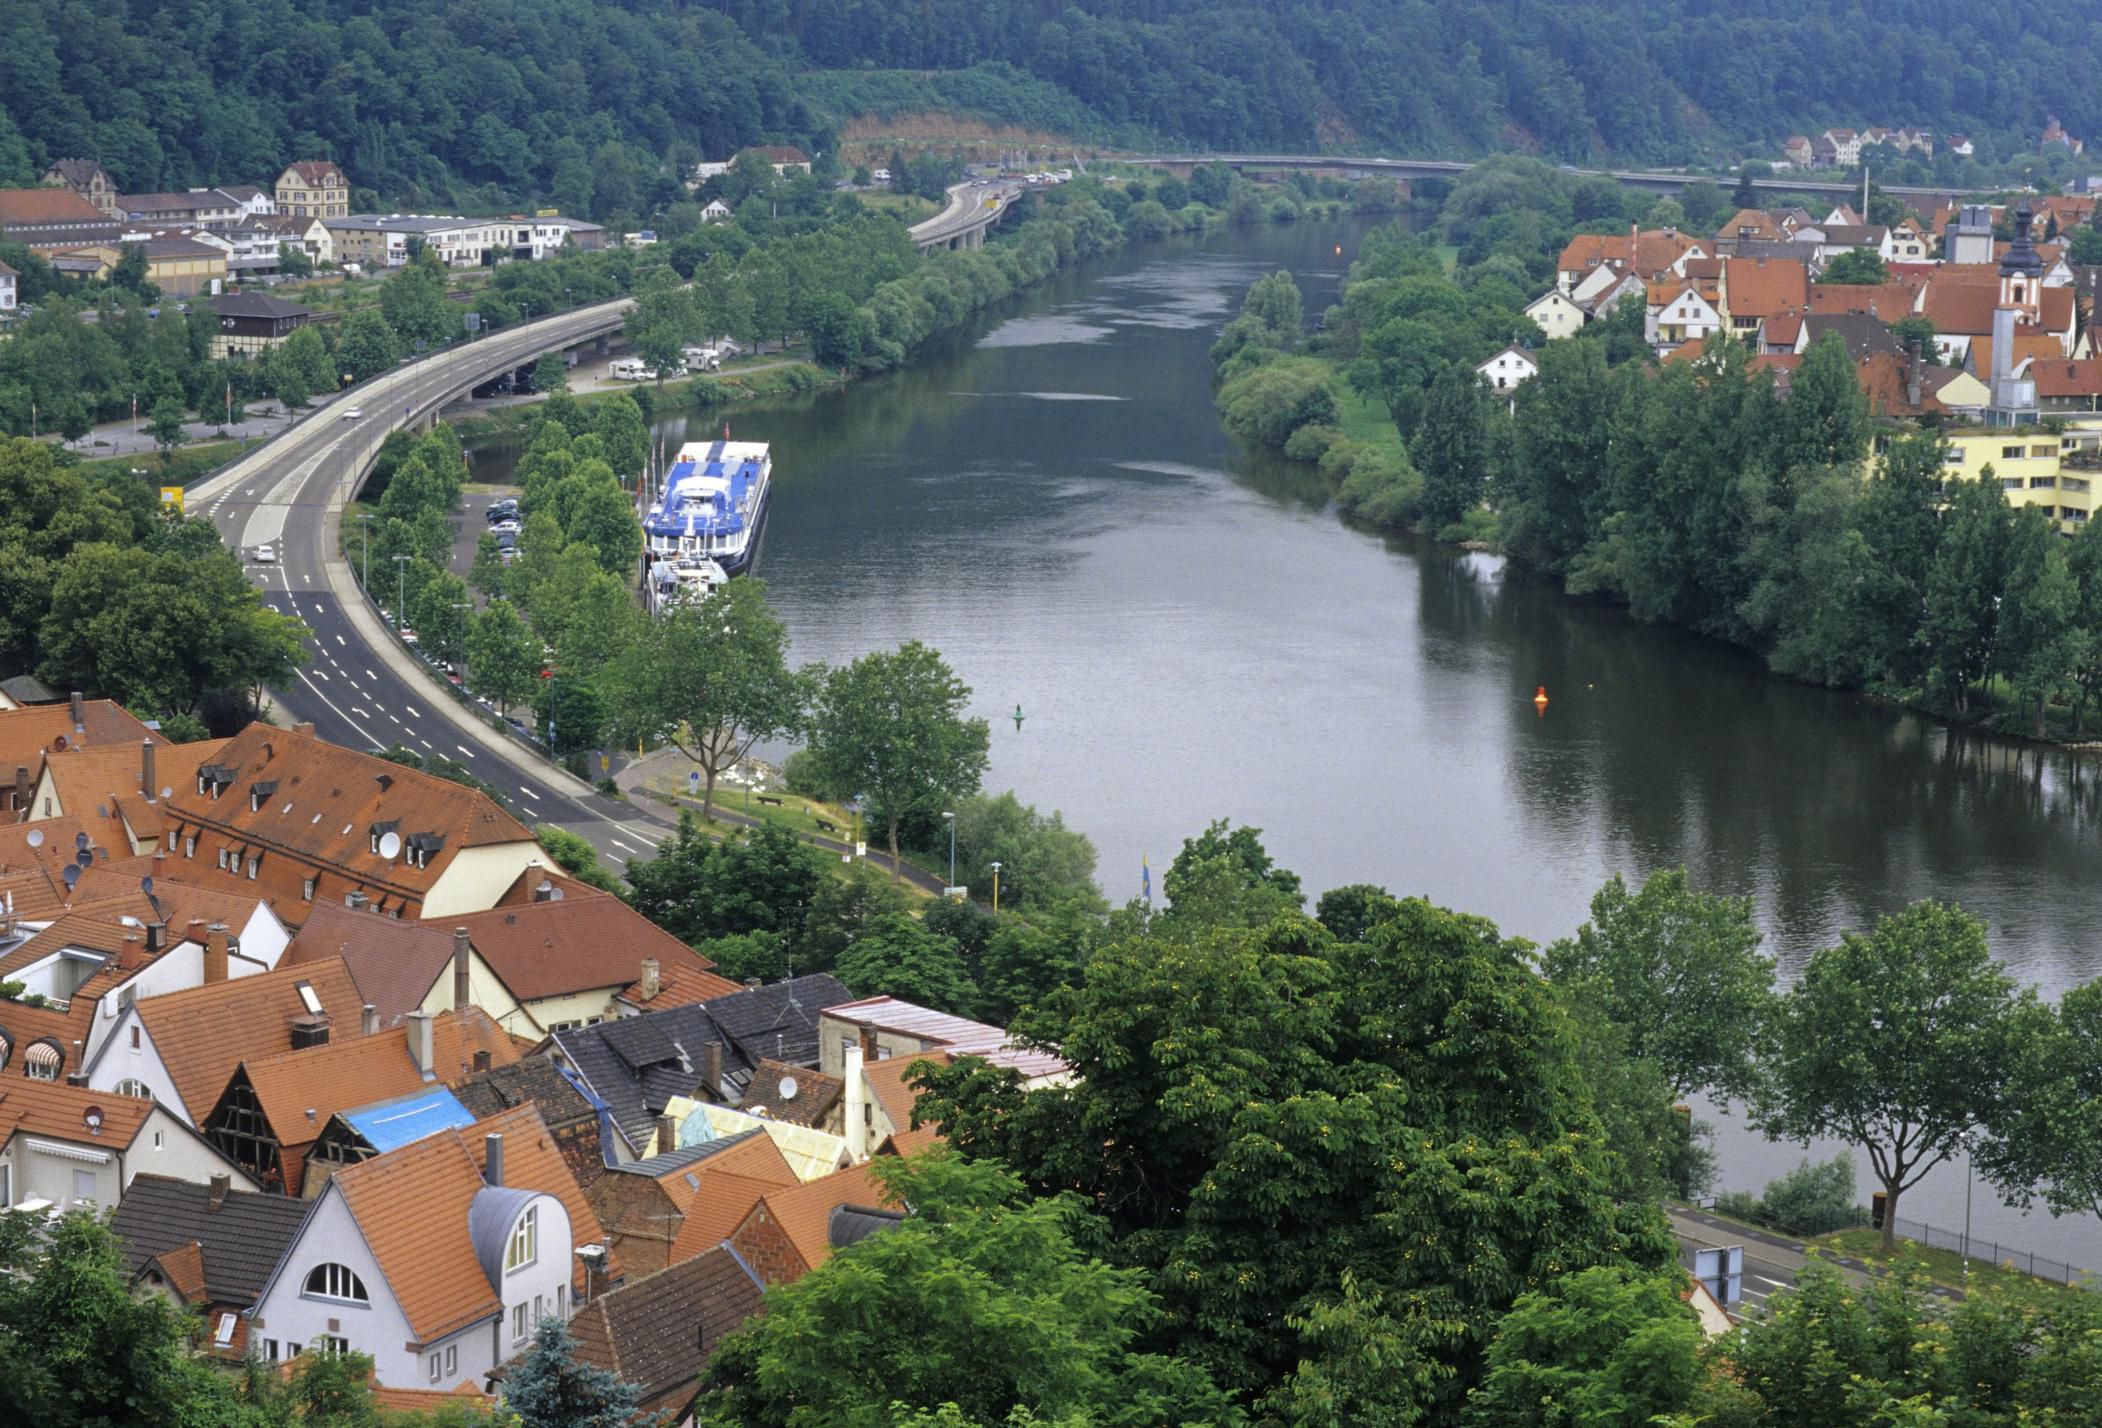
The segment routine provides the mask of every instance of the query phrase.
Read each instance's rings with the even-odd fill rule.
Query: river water
[[[1215,419],[1205,350],[1256,276],[1289,268],[1315,314],[1332,301],[1362,224],[1285,226],[1141,246],[1035,291],[901,373],[816,397],[731,411],[733,436],[772,443],[777,484],[759,570],[803,660],[838,662],[915,637],[936,646],[971,687],[993,734],[988,787],[1064,813],[1100,850],[1099,880],[1113,902],[1138,895],[1142,858],[1159,874],[1185,838],[1219,816],[1261,827],[1267,849],[1314,891],[1359,880],[1491,917],[1509,933],[1543,941],[1571,933],[1603,880],[1683,864],[1705,888],[1752,897],[1784,972],[1838,933],[1925,896],[1959,901],[1988,923],[1997,955],[2053,995],[2102,971],[2097,892],[2102,762],[1963,732],[1862,699],[1780,682],[1742,654],[1579,601],[1499,559],[1350,528],[1312,472],[1241,449]],[[2102,1268],[2102,1226],[2016,1214],[1979,1190],[1974,1232]],[[1724,1186],[1755,1189],[1804,1153],[1765,1142],[1732,1117],[1719,1121]],[[1953,1165],[1905,1197],[1905,1217],[1961,1227],[1966,1176]]]

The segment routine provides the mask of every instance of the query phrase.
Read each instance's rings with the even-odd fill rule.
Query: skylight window
[[[323,1007],[320,998],[310,983],[302,981],[296,984],[298,992],[306,1009],[309,1014],[318,1015],[322,1013]]]

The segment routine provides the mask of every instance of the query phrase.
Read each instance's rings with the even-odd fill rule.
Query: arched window
[[[4,1031],[0,1031],[0,1070],[4,1070],[10,1058],[13,1048],[13,1042]]]
[[[507,1272],[532,1264],[537,1259],[537,1206],[527,1209],[517,1222],[507,1247],[504,1267]]]
[[[147,1100],[153,1100],[153,1092],[144,1082],[131,1078],[126,1078],[118,1083],[115,1089],[117,1095]]]
[[[370,1303],[368,1293],[360,1278],[348,1267],[338,1263],[322,1263],[311,1270],[304,1283],[303,1292],[306,1296],[362,1304]]]
[[[63,1054],[56,1044],[48,1040],[40,1040],[29,1045],[24,1051],[24,1074],[33,1079],[54,1081],[58,1079],[63,1062]]]

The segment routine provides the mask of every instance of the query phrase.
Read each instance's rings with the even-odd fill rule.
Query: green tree
[[[1957,482],[1924,583],[1919,639],[1926,657],[1929,688],[1959,716],[1970,713],[1970,692],[1993,668],[2002,592],[2006,579],[2012,515],[1992,466],[1986,465],[1977,479]]]
[[[682,349],[701,335],[690,291],[671,285],[642,294],[624,320],[624,332],[635,353],[655,374],[659,387],[683,363]]]
[[[1843,339],[1835,332],[1827,332],[1806,351],[1791,383],[1788,401],[1780,407],[1781,427],[1777,468],[1784,472],[1801,467],[1826,466],[1849,470],[1858,469],[1868,456],[1871,419],[1866,398]]]
[[[1570,1056],[1567,1024],[1521,943],[1503,941],[1487,923],[1409,900],[1360,943],[1337,943],[1311,922],[1282,917],[1258,929],[1219,929],[1187,942],[1141,935],[1097,948],[1076,985],[1017,1017],[1010,1032],[1026,1044],[1054,1047],[1076,1072],[1072,1084],[1023,1091],[1014,1074],[961,1064],[931,1073],[919,1111],[971,1156],[1003,1160],[1040,1194],[1076,1193],[1096,1209],[1106,1259],[1147,1272],[1170,1317],[1155,1341],[1285,1419],[1328,1422],[1451,1421],[1480,1376],[1494,1325],[1522,1292],[1597,1264],[1662,1268],[1672,1251],[1653,1207],[1614,1202],[1611,1159]]]
[[[336,363],[344,374],[359,382],[393,369],[402,354],[401,338],[380,310],[364,308],[354,312],[345,320],[336,351]]]
[[[1827,285],[1880,285],[1889,282],[1889,271],[1881,256],[1871,249],[1855,248],[1841,252],[1831,259],[1818,281]]]
[[[1305,900],[1297,874],[1276,865],[1260,841],[1260,830],[1248,826],[1234,827],[1224,819],[1213,822],[1202,835],[1187,839],[1162,878],[1162,892],[1170,904],[1168,923],[1200,928],[1219,926],[1256,927],[1282,914],[1298,912]]]
[[[2089,265],[2102,264],[2102,229],[2087,223],[2074,230],[2069,241],[2068,260],[2077,265]]]
[[[535,391],[545,393],[568,390],[569,367],[560,354],[551,352],[543,355],[534,365],[531,375],[532,384]]]
[[[154,403],[147,422],[147,430],[159,448],[164,465],[171,461],[173,450],[190,440],[184,426],[185,412],[179,397],[163,397]]]
[[[1757,1122],[1772,1135],[1801,1140],[1828,1134],[1865,1150],[1886,1196],[1883,1243],[1886,1254],[1894,1249],[1901,1195],[1954,1152],[1974,1128],[1991,1122],[1996,1098],[2011,1066],[2010,1034],[2021,1018],[2014,981],[1991,957],[1980,923],[1957,908],[1929,901],[1884,918],[1871,934],[1846,933],[1839,944],[1812,954],[1798,983],[1776,1004],[1772,1071],[1755,1102]]]
[[[505,570],[497,537],[486,530],[478,539],[468,579],[473,588],[486,597],[498,597],[504,590]]]
[[[1741,166],[1737,180],[1731,196],[1731,203],[1736,210],[1759,210],[1762,206],[1757,189],[1754,185],[1754,176],[1749,166]]]
[[[427,652],[449,665],[461,663],[466,657],[466,644],[472,606],[466,582],[449,572],[439,572],[424,584],[407,606],[423,646]]]
[[[1065,826],[1060,813],[1042,814],[1034,807],[1022,804],[1011,791],[992,797],[977,794],[960,800],[954,811],[958,875],[966,886],[990,889],[990,863],[1002,863],[1002,908],[1041,907],[1094,896],[1095,848],[1086,835]]]
[[[931,823],[946,806],[977,789],[988,759],[989,731],[985,720],[964,715],[970,692],[933,649],[912,640],[893,653],[874,652],[826,675],[813,707],[809,745],[830,785],[870,799],[873,819],[885,829],[893,882],[898,876],[899,830],[909,818]]]
[[[624,483],[641,476],[649,456],[650,432],[641,410],[632,397],[623,393],[595,404],[592,410],[592,430],[600,439],[604,448],[604,460]]]
[[[504,1381],[504,1404],[517,1418],[520,1428],[628,1428],[639,1406],[641,1389],[603,1369],[578,1361],[571,1333],[560,1317],[541,1318],[530,1346]]]
[[[790,939],[798,967],[810,971],[832,970],[849,945],[868,933],[888,915],[907,912],[909,905],[905,892],[894,882],[864,862],[857,861],[839,875],[826,877],[812,897],[799,932]]]
[[[462,308],[447,300],[445,269],[434,253],[425,252],[406,264],[385,281],[380,290],[380,314],[405,346],[437,348],[447,345],[463,334]]]
[[[300,243],[280,242],[278,246],[279,270],[289,276],[302,278],[311,276],[314,270],[313,261]]]
[[[944,1012],[968,1016],[976,1010],[977,995],[955,939],[930,930],[909,915],[889,914],[875,920],[842,952],[834,969],[840,980],[859,996],[886,995]]]
[[[1499,1324],[1480,1391],[1468,1402],[1465,1421],[1474,1428],[1643,1428],[1688,1405],[1701,1373],[1702,1329],[1681,1297],[1682,1273],[1650,1274],[1603,1266],[1588,1269],[1520,1297]]]
[[[938,1151],[874,1163],[886,1203],[911,1206],[902,1222],[837,1254],[770,1300],[767,1311],[724,1345],[704,1382],[697,1421],[718,1428],[803,1421],[844,1424],[932,1423],[1002,1425],[1086,1424],[1133,1428],[1170,1423],[1235,1425],[1243,1416],[1196,1365],[1142,1348],[1160,1316],[1158,1302],[1135,1271],[1108,1267],[1077,1244],[1074,1223],[1084,1211],[1068,1200],[1030,1198],[1016,1178],[997,1166]]]
[[[799,935],[821,890],[834,881],[826,856],[780,825],[770,823],[739,831],[718,842],[706,835],[690,809],[682,810],[677,832],[660,846],[656,858],[632,862],[627,870],[636,910],[684,941],[696,944],[755,933],[792,937]]]
[[[1573,938],[1554,942],[1541,957],[1544,975],[1576,996],[1596,1001],[1610,1019],[1628,1030],[1631,1053],[1656,1061],[1678,1097],[1700,1089],[1742,1099],[1752,1090],[1764,1026],[1773,998],[1774,964],[1761,953],[1750,898],[1724,898],[1693,889],[1683,868],[1654,874],[1634,893],[1617,874],[1591,899],[1590,917]]]
[[[596,848],[581,836],[553,824],[543,823],[536,827],[534,836],[565,873],[590,886],[618,895],[624,893],[620,877],[602,865]]]
[[[478,612],[466,637],[470,677],[477,692],[497,703],[500,713],[507,713],[511,705],[527,701],[537,689],[540,665],[540,641],[509,602],[497,602]]]
[[[1327,366],[1309,359],[1284,358],[1243,371],[1223,383],[1216,398],[1223,421],[1236,436],[1253,443],[1281,450],[1297,430],[1310,425],[1333,425],[1337,418],[1336,396],[1329,383]]]
[[[712,798],[720,777],[744,758],[758,740],[786,737],[802,728],[810,681],[787,667],[787,630],[766,603],[763,582],[747,577],[718,590],[704,604],[680,607],[643,627],[638,637],[607,672],[616,727],[640,740],[668,740],[703,772],[703,818],[712,819]]]
[[[1486,483],[1486,414],[1482,385],[1471,370],[1455,364],[1446,368],[1431,382],[1422,422],[1408,444],[1411,462],[1423,477],[1423,513],[1432,532],[1456,523],[1480,504]]]
[[[559,672],[542,681],[535,707],[541,722],[542,737],[556,757],[563,758],[596,748],[603,742],[609,714],[604,698],[592,684],[574,675]]]
[[[568,541],[582,543],[593,550],[600,567],[611,575],[633,579],[638,569],[644,542],[641,527],[630,499],[607,473],[602,481],[581,473],[568,477],[556,491],[564,533]],[[605,471],[601,463],[587,463]]]
[[[2025,506],[2015,511],[2009,528],[2005,583],[2001,594],[1993,659],[1997,671],[2006,681],[2017,711],[2028,715],[2031,734],[2039,739],[2045,738],[2048,701],[2083,660],[2086,644],[2102,634],[2102,630],[2083,629],[2075,623],[2081,596],[2053,519],[2040,507]]]
[[[232,1382],[189,1351],[185,1338],[193,1325],[165,1296],[131,1293],[119,1244],[95,1214],[77,1210],[47,1223],[41,1217],[19,1213],[0,1217],[0,1344],[9,1368],[0,1378],[0,1420],[58,1428],[100,1428],[104,1425],[153,1424],[238,1424]]]

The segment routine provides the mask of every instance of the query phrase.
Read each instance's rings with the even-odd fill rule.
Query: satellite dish
[[[80,875],[80,870],[77,865],[67,864],[62,871],[62,879],[69,891],[75,887]]]
[[[798,1084],[793,1076],[783,1076],[778,1085],[779,1097],[784,1101],[793,1100],[798,1092]]]
[[[141,892],[150,897],[154,891],[154,880],[150,875],[142,877],[140,885]]]
[[[41,847],[46,839],[43,830],[32,828],[27,835],[27,843],[32,849]]]
[[[391,860],[397,857],[401,851],[402,841],[398,833],[390,831],[382,835],[378,847],[379,853],[385,858]]]
[[[75,845],[76,849],[85,850],[90,846],[91,840],[89,835],[84,831],[76,834]]]
[[[76,855],[75,861],[80,867],[91,866],[95,858],[91,849],[82,848]]]
[[[160,792],[160,797],[163,801],[172,797],[172,787],[167,786],[163,786]]]

